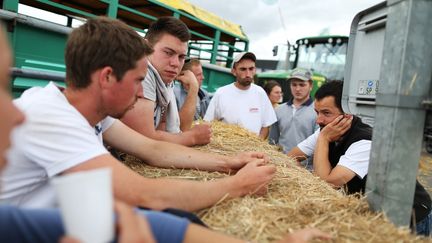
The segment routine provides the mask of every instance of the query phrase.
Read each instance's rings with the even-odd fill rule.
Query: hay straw
[[[370,212],[364,198],[360,199],[354,196],[346,196],[342,192],[335,190],[327,184],[304,169],[296,166],[293,160],[280,152],[278,147],[272,146],[245,130],[239,127],[218,122],[212,122],[213,135],[212,142],[205,146],[197,147],[197,149],[214,153],[230,155],[244,151],[262,151],[269,155],[272,161],[277,167],[277,175],[270,185],[268,193],[265,197],[248,196],[230,200],[221,199],[217,204],[209,208],[196,212],[212,229],[222,232],[247,240],[259,242],[270,242],[280,239],[289,232],[306,227],[315,227],[332,234],[335,238],[330,242],[425,242],[429,239],[413,236],[407,229],[397,228],[386,219],[384,215]],[[126,156],[125,163],[134,170],[144,176],[153,178],[164,177],[208,181],[228,175],[215,172],[211,173],[193,170],[163,169],[146,166],[143,162],[131,156]]]

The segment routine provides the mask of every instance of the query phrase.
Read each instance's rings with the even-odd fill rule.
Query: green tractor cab
[[[283,99],[284,102],[292,97],[290,90],[289,84],[286,80],[290,76],[292,69],[298,67],[310,69],[313,73],[313,89],[311,93],[312,97],[313,97],[317,89],[328,79],[335,79],[344,80],[344,75],[345,63],[347,51],[348,37],[344,36],[333,35],[331,36],[326,36],[308,37],[297,40],[295,45],[290,45],[288,42],[288,48],[274,48],[275,55],[278,49],[286,50],[286,53],[282,53],[282,58],[280,61],[279,70],[269,71],[256,74],[256,84],[263,86],[271,79],[280,83],[284,94]]]

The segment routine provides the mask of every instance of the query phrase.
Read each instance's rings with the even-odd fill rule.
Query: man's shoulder
[[[151,72],[147,72],[147,73],[143,81],[142,80],[143,84],[143,85],[145,84],[153,86],[157,85],[156,84],[156,78],[155,74]],[[142,87],[146,88],[144,86]]]
[[[250,87],[251,87],[251,90],[253,90],[257,92],[266,94],[263,88],[260,86],[253,83],[252,83]]]
[[[233,83],[226,85],[218,88],[215,93],[214,96],[214,97],[227,94],[227,93],[235,91],[235,87]]]
[[[143,93],[144,97],[145,98],[154,102],[155,100],[156,102],[156,79],[155,75],[151,72],[149,70],[146,75],[143,81],[142,80],[142,84],[144,95]]]
[[[62,93],[59,88],[58,88],[52,83],[51,83],[44,87],[34,87],[27,90],[17,99],[14,100],[15,105],[23,111],[32,110],[45,110],[49,109],[54,106],[55,107],[61,106],[65,103],[66,99]]]
[[[249,88],[250,93],[256,96],[260,97],[260,99],[263,99],[267,101],[268,100],[268,96],[264,89],[262,87],[255,84],[251,84],[250,89]],[[269,102],[271,105],[270,101]]]
[[[284,113],[293,108],[285,102],[286,103],[283,103],[277,106],[275,110],[275,113],[278,114]]]

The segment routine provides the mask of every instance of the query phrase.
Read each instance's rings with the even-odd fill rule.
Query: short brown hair
[[[161,17],[150,25],[145,37],[152,46],[160,39],[163,34],[169,34],[179,39],[183,42],[189,41],[191,37],[188,27],[180,20],[174,17],[170,16]]]
[[[153,51],[137,33],[127,25],[121,21],[104,17],[91,18],[83,25],[73,30],[68,39],[66,46],[65,58],[66,66],[66,82],[68,86],[79,89],[88,87],[91,82],[90,77],[93,72],[101,68],[108,66],[112,67],[114,75],[116,76],[117,80],[121,80],[127,71],[136,67],[136,62],[145,56],[150,55]]]
[[[197,66],[200,65],[200,66],[202,65],[199,59],[193,58],[185,60],[185,62],[182,68],[182,71],[189,70],[191,70],[193,66]]]

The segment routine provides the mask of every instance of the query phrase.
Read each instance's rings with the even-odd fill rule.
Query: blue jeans
[[[65,234],[61,217],[59,210],[55,209],[22,209],[11,206],[0,206],[0,242],[21,243],[57,243]],[[146,216],[156,241],[166,243],[178,243],[183,242],[185,233],[189,224],[188,220],[164,213],[160,212],[139,210],[138,213]]]
[[[416,224],[416,231],[417,235],[419,235],[430,236],[431,232],[432,222],[432,212],[430,212],[424,219]]]

